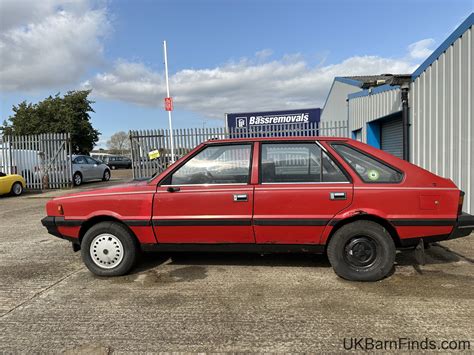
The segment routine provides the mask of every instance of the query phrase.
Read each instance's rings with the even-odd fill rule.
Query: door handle
[[[248,195],[246,194],[234,194],[233,197],[234,202],[243,202],[248,201]]]
[[[344,192],[331,192],[330,195],[330,199],[333,200],[346,200],[346,193]]]

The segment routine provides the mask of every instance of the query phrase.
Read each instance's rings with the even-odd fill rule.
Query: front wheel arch
[[[375,215],[367,214],[361,214],[359,215],[353,216],[342,220],[336,223],[333,227],[325,243],[326,250],[332,237],[337,231],[339,229],[345,225],[357,221],[365,220],[374,222],[379,224],[386,229],[392,238],[394,242],[396,247],[400,247],[401,245],[400,238],[394,226],[390,222],[383,218]]]
[[[134,232],[133,232],[129,226],[124,223],[119,219],[112,216],[102,215],[104,216],[96,216],[89,219],[82,223],[79,233],[79,245],[83,244],[82,243],[82,240],[85,235],[90,228],[99,223],[104,222],[115,222],[119,223],[124,226],[128,230],[130,234],[134,239],[138,246],[141,248],[141,244],[138,239]]]

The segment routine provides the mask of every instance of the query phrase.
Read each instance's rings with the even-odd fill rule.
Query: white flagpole
[[[164,54],[165,74],[166,82],[167,96],[169,99],[170,95],[169,83],[168,72],[167,49],[166,41],[163,41]],[[175,158],[174,151],[174,143],[173,134],[172,121],[172,117],[171,110],[168,110],[169,123],[170,135],[171,158],[171,163],[174,163],[174,156]]]

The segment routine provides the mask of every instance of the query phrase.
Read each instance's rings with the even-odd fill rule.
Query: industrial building
[[[381,75],[335,78],[321,115],[321,122],[347,120],[350,136],[407,160],[439,175],[452,179],[466,194],[464,211],[474,213],[474,128],[473,113],[474,89],[473,85],[474,73],[474,40],[473,33],[474,13],[470,15],[411,75]]]

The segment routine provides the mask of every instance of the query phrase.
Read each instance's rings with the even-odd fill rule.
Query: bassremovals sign
[[[268,126],[286,124],[293,124],[312,123],[319,122],[320,118],[321,109],[317,108],[310,109],[304,109],[280,111],[257,112],[249,113],[232,113],[226,114],[227,127],[238,128],[243,128],[259,126]]]

